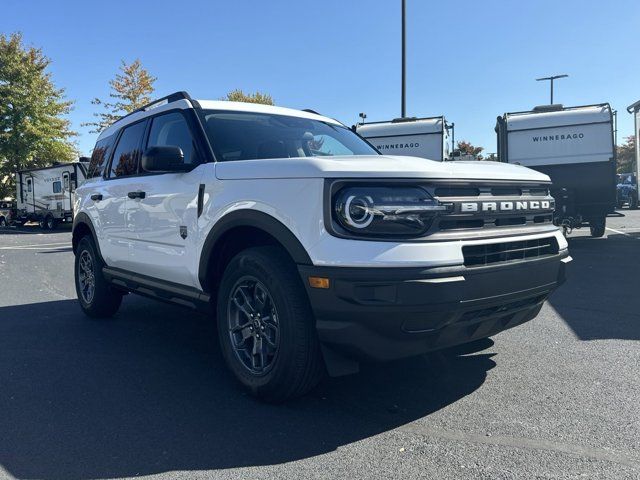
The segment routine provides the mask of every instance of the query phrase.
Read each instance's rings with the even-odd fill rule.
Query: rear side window
[[[115,140],[115,135],[110,136],[99,140],[96,144],[91,157],[87,171],[87,178],[90,178],[102,176],[105,168]]]
[[[147,144],[148,147],[159,146],[175,146],[181,149],[184,155],[184,164],[194,164],[199,163],[194,146],[193,138],[186,120],[182,114],[177,112],[173,112],[153,118]]]
[[[146,122],[143,121],[125,128],[120,137],[114,152],[109,176],[110,178],[128,176],[137,174],[138,170],[138,163],[140,155],[140,148],[142,139],[145,129]]]

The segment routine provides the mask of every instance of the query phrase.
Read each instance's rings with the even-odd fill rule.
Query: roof
[[[611,107],[607,104],[594,105],[577,107],[567,107],[560,110],[548,111],[533,111],[510,113],[506,113],[504,116],[509,131],[542,128],[552,126],[578,125],[589,123],[610,122],[612,117]]]
[[[373,122],[356,125],[356,131],[361,135],[367,138],[408,135],[420,135],[434,133],[442,133],[445,127],[445,121],[443,116],[437,117],[425,118],[397,121]]]
[[[638,101],[632,104],[627,107],[627,111],[630,113],[636,112],[640,110],[640,100],[638,100]]]
[[[121,118],[105,129],[98,138],[98,140],[105,138],[115,133],[124,126],[145,118],[150,115],[159,113],[166,110],[183,109],[198,107],[209,110],[219,110],[228,111],[261,113],[290,116],[320,121],[337,125],[343,125],[337,120],[307,111],[275,106],[252,103],[236,102],[220,100],[195,100],[188,98],[181,98],[174,101],[169,101],[157,100],[148,105]]]

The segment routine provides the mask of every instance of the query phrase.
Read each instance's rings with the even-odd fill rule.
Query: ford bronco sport
[[[309,111],[222,101],[197,101],[180,91],[124,116],[100,134],[93,152],[86,182],[77,189],[73,235],[76,287],[80,305],[89,317],[108,317],[116,314],[125,293],[132,292],[215,314],[223,357],[236,378],[255,395],[275,402],[305,393],[326,373],[337,375],[356,372],[362,360],[390,361],[485,338],[534,318],[549,294],[564,281],[565,263],[569,261],[566,241],[552,221],[554,205],[548,176],[523,167],[489,162],[436,162],[418,158],[385,156],[340,122]]]

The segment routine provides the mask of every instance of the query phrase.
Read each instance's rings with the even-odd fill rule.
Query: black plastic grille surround
[[[548,237],[529,240],[515,241],[477,245],[467,245],[462,248],[464,259],[464,265],[467,267],[478,267],[501,263],[515,262],[541,258],[556,255],[559,251],[558,243],[555,237]]]

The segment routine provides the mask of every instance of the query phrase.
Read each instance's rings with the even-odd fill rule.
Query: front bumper
[[[319,338],[324,348],[340,355],[356,359],[383,361],[416,355],[491,336],[532,319],[536,316],[548,295],[565,281],[565,265],[570,259],[567,250],[561,250],[559,254],[540,259],[481,267],[468,268],[463,266],[430,268],[359,268],[299,266],[299,272],[306,287],[315,317]],[[330,278],[330,289],[311,288],[308,280],[310,276]]]

